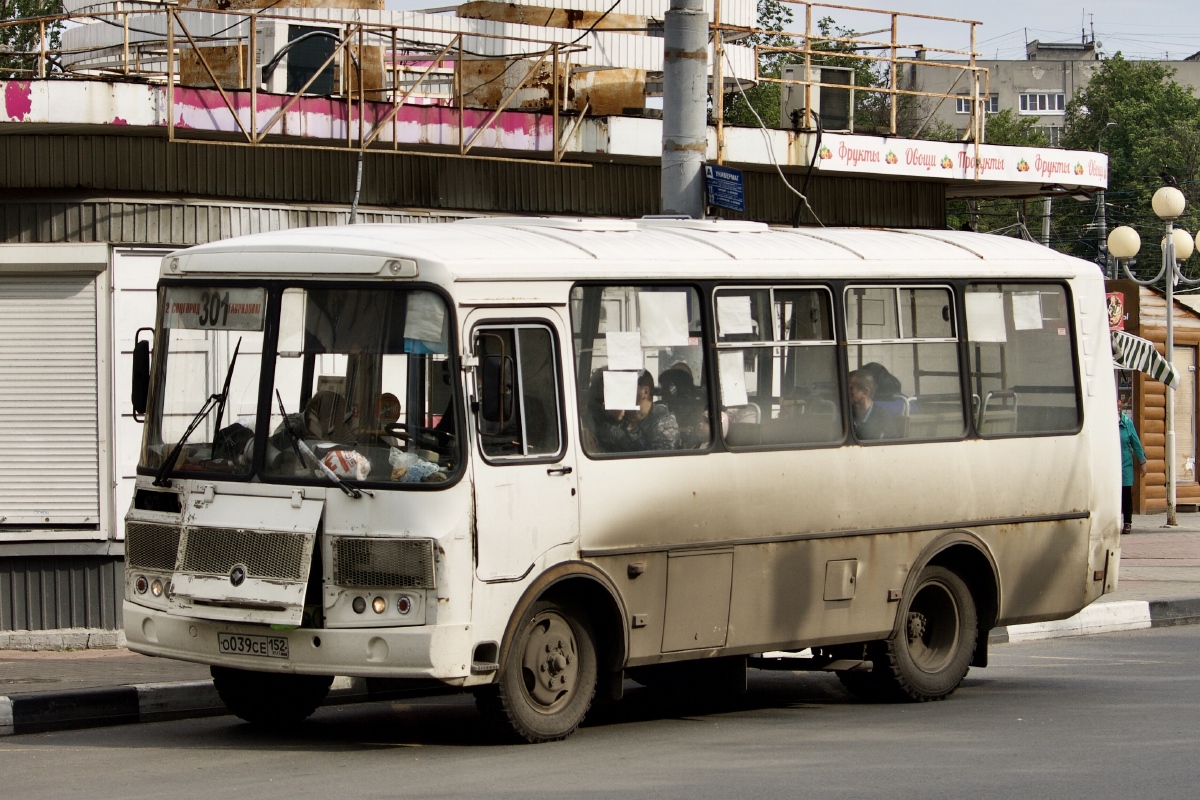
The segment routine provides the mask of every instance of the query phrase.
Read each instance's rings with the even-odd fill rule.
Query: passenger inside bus
[[[706,399],[702,390],[695,386],[691,369],[685,361],[679,361],[659,376],[661,396],[668,409],[675,417],[679,430],[680,448],[685,449],[697,449],[707,446],[710,440],[710,426]]]
[[[680,430],[675,416],[665,403],[654,402],[654,378],[648,371],[642,370],[637,377],[637,410],[607,410],[604,406],[603,370],[597,370],[592,376],[586,403],[584,438],[585,449],[594,453],[624,453],[680,449]]]
[[[863,368],[850,373],[848,379],[853,415],[853,426],[856,437],[860,440],[876,440],[897,438],[898,430],[895,417],[880,404],[874,402],[876,387],[875,379],[870,372]]]

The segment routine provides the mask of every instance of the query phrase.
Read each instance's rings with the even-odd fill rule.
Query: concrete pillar
[[[663,137],[661,177],[661,213],[684,215],[701,219],[704,215],[703,167],[706,157],[708,66],[707,62],[708,20],[702,0],[672,0],[664,18]]]

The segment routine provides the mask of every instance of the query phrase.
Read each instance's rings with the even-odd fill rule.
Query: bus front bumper
[[[125,601],[122,609],[128,648],[134,652],[206,664],[257,671],[340,676],[433,679],[460,686],[469,674],[471,646],[469,625],[431,625],[385,628],[279,630],[268,626],[215,621],[176,616]]]

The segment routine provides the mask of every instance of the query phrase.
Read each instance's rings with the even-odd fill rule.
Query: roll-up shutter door
[[[17,526],[95,526],[99,524],[99,500],[96,291],[95,274],[51,273],[35,274],[0,274],[0,530]]]

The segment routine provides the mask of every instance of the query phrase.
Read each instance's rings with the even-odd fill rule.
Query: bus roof
[[[300,275],[330,278],[341,276],[397,276],[384,267],[395,259],[420,262],[422,278],[448,281],[515,280],[526,281],[662,277],[667,278],[756,278],[852,275],[865,278],[930,273],[945,277],[1071,277],[1095,266],[1034,243],[1006,237],[957,231],[854,228],[771,228],[763,224],[733,221],[661,219],[626,220],[504,217],[464,220],[447,224],[376,224],[301,229],[252,235],[194,247],[164,258],[162,275]]]

